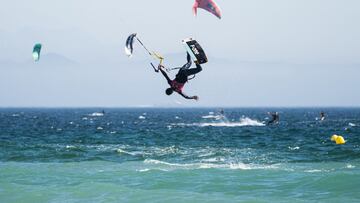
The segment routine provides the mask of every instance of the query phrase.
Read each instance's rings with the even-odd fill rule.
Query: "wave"
[[[139,155],[141,155],[141,153],[135,152],[129,152],[122,149],[117,149],[116,152],[120,154],[125,154],[134,156]]]
[[[354,165],[348,164],[346,166],[347,169],[354,169],[356,167]]]
[[[327,170],[313,169],[309,169],[311,170],[306,170],[303,172],[312,173],[317,173],[326,172],[330,172]]]
[[[171,163],[163,161],[152,159],[147,159],[143,161],[145,162],[144,163],[148,165],[153,165],[162,167],[166,167],[167,170],[186,169],[190,170],[199,169],[224,169],[243,170],[247,170],[266,169],[275,169],[279,168],[275,165],[258,165],[254,164],[234,163],[224,163],[224,164],[206,163],[202,162],[198,163]],[[160,168],[155,168],[155,169],[159,169]]]
[[[78,149],[78,147],[71,145],[66,145],[65,148],[68,149]]]
[[[99,117],[104,116],[104,113],[98,112],[94,112],[94,113],[87,115],[90,116],[95,117]]]
[[[293,151],[294,150],[299,150],[301,148],[297,146],[293,147],[290,147],[289,145],[288,149]]]
[[[221,115],[205,115],[207,116],[202,116],[202,118],[207,119],[217,119],[215,120],[225,119],[225,116]]]

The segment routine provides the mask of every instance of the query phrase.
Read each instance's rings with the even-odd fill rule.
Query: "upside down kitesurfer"
[[[197,96],[187,96],[187,95],[183,93],[183,88],[188,79],[189,76],[194,75],[202,71],[202,66],[201,68],[200,64],[196,61],[195,60],[196,68],[190,68],[192,63],[189,53],[187,53],[187,63],[182,66],[179,70],[175,78],[172,81],[164,70],[164,66],[160,64],[158,68],[164,76],[170,86],[170,87],[166,89],[166,93],[167,95],[171,95],[174,91],[181,95],[182,96],[187,99],[192,99],[197,100],[200,98]]]

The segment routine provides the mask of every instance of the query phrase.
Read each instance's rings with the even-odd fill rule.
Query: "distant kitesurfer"
[[[224,116],[224,110],[222,109],[221,108],[219,112],[221,116]]]
[[[187,96],[187,95],[183,93],[183,88],[188,79],[189,76],[194,75],[202,71],[202,66],[201,68],[200,64],[196,61],[195,60],[196,68],[192,68],[190,69],[192,63],[190,55],[187,52],[187,63],[182,66],[179,70],[175,78],[176,79],[171,80],[165,71],[163,70],[164,68],[165,67],[160,64],[158,68],[164,76],[170,86],[170,87],[166,89],[166,93],[167,95],[171,95],[174,91],[181,95],[182,96],[187,99],[192,99],[197,100],[200,98],[197,96]]]
[[[325,118],[325,113],[324,112],[320,112],[320,119],[321,121],[325,120],[326,116]]]
[[[277,112],[270,112],[272,113],[268,112],[268,114],[272,116],[272,121],[271,119],[268,123],[268,125],[271,124],[277,124],[279,121],[279,113]]]

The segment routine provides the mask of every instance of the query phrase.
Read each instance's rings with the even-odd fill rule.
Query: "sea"
[[[85,202],[240,202],[338,202],[344,203],[360,202],[360,108],[226,108],[222,110],[214,108],[26,108],[1,108],[0,113],[0,202],[6,203],[37,202],[68,202],[72,203]],[[279,124],[268,124],[271,117],[267,112],[278,112],[280,116]],[[343,136],[346,143],[339,146],[329,138],[334,134]],[[327,117],[323,121],[319,118],[322,110]]]

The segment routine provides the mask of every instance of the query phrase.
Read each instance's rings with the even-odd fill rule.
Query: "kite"
[[[40,57],[40,54],[42,46],[40,43],[38,43],[34,45],[33,51],[32,53],[33,59],[35,62],[39,61]]]
[[[197,13],[197,8],[201,8],[211,13],[220,19],[221,19],[221,11],[218,5],[212,0],[195,0],[195,2],[193,6],[193,12],[196,17]]]

